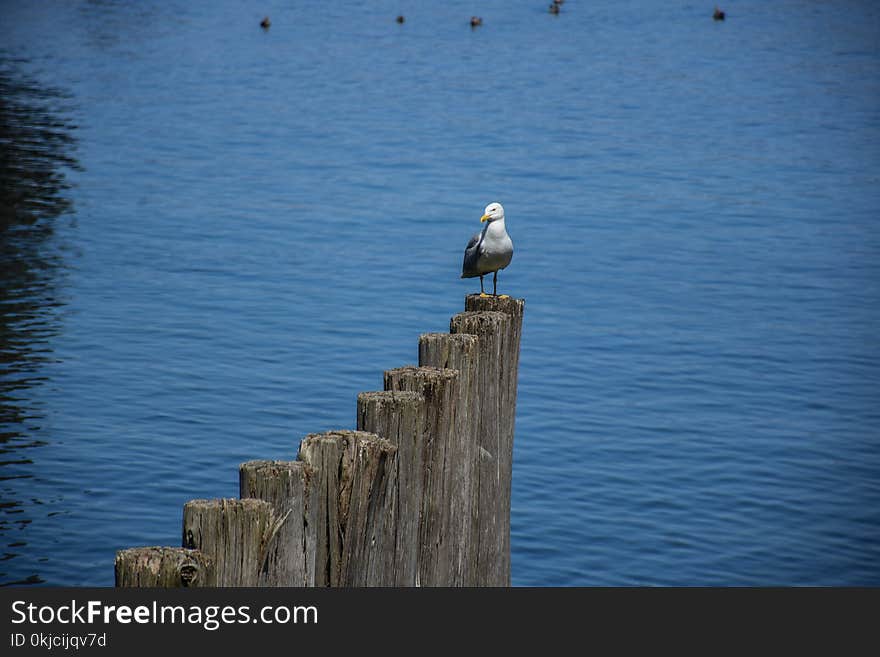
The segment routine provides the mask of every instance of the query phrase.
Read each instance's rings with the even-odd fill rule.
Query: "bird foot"
[[[505,299],[510,298],[509,295],[504,294],[497,297],[500,299]]]
[[[480,295],[481,298],[487,298],[491,296],[491,295],[484,293],[486,292],[481,292]]]

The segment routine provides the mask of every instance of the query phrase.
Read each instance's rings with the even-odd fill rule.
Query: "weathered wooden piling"
[[[510,585],[510,509],[517,378],[524,302],[518,299],[472,295],[465,299],[465,311],[451,318],[449,333],[426,333],[419,338],[419,364],[385,371],[384,391],[360,393],[357,406],[357,431],[343,430],[305,436],[296,461],[250,461],[239,466],[240,500],[193,500],[184,505],[183,548],[133,548],[116,553],[117,586],[502,586]]]
[[[266,560],[260,571],[259,586],[313,586],[315,579],[315,534],[312,528],[316,525],[317,491],[315,473],[311,467],[301,461],[271,461],[262,460],[243,463],[240,467],[240,497],[260,499],[271,504],[279,526],[265,546]]]
[[[458,457],[452,447],[456,422],[457,400],[459,396],[459,374],[456,370],[407,366],[386,371],[384,376],[386,391],[407,391],[420,393],[425,398],[425,418],[423,448],[422,490],[423,494],[420,520],[419,543],[419,586],[442,586],[451,580],[452,564],[448,526],[449,478],[448,473],[452,466],[452,460]]]
[[[357,431],[333,431],[325,433],[308,435],[301,443],[299,457],[316,471],[317,483],[317,502],[315,532],[315,586],[373,586],[388,585],[393,579],[395,546],[396,464],[396,447],[389,441],[374,434]]]
[[[215,565],[216,586],[253,587],[258,585],[266,554],[266,547],[279,527],[272,505],[261,500],[251,499],[214,499],[210,500],[193,500],[184,504],[183,537],[184,547],[199,550],[211,559]]]
[[[197,550],[169,547],[141,547],[121,550],[117,552],[115,563],[115,586],[120,587],[151,587],[155,588],[202,587],[216,586],[214,565],[210,558]]]
[[[519,358],[524,308],[524,300],[504,296],[498,297],[473,294],[465,298],[465,312],[453,317],[450,323],[450,333],[476,334],[480,339],[481,375],[485,377],[480,383],[481,397],[480,409],[481,419],[479,432],[481,463],[479,508],[480,512],[480,571],[486,576],[478,581],[478,585],[506,586],[510,584],[510,519],[513,451]],[[496,324],[499,318],[491,313],[502,313],[507,319]],[[495,478],[487,481],[486,476]]]
[[[478,378],[480,358],[479,339],[474,335],[432,333],[419,336],[419,366],[450,369],[458,372],[457,396],[454,402],[456,410],[454,424],[449,438],[448,453],[443,464],[443,492],[444,500],[441,525],[444,532],[442,539],[445,549],[441,551],[441,558],[448,560],[445,585],[454,586],[467,586],[476,584],[479,566],[477,544],[475,538],[477,523],[477,498],[479,466],[478,444],[473,428],[477,423],[476,405],[479,401]]]
[[[419,393],[411,392],[378,391],[359,393],[357,405],[357,430],[371,432],[385,438],[397,447],[396,474],[396,501],[394,521],[396,528],[393,577],[387,584],[397,586],[415,586],[419,584],[419,532],[421,512],[423,501],[423,447],[425,416],[425,398]]]
[[[505,530],[504,515],[509,512],[509,502],[505,503],[503,492],[505,473],[503,453],[505,449],[502,436],[502,410],[500,388],[500,364],[502,336],[509,320],[505,314],[496,312],[464,312],[451,319],[452,332],[477,336],[479,357],[474,377],[476,393],[471,402],[473,411],[470,417],[469,436],[476,446],[477,457],[474,492],[477,519],[470,538],[477,553],[476,580],[474,584],[480,586],[504,586],[508,583],[505,563],[503,534]]]

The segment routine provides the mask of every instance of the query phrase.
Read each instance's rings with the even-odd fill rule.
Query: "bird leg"
[[[483,275],[479,275],[480,281],[481,289],[480,296],[483,297],[489,296],[484,293],[483,280]]]
[[[493,282],[493,296],[497,296],[502,299],[505,298],[509,298],[509,295],[497,295],[497,269],[494,273]]]

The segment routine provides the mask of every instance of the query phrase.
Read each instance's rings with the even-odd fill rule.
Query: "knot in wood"
[[[189,587],[196,579],[198,574],[198,570],[195,564],[191,563],[186,563],[180,566],[179,573],[180,582],[183,587]]]

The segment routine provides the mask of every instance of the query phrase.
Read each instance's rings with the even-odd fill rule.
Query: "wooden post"
[[[445,586],[472,586],[477,583],[478,553],[476,536],[479,481],[479,449],[475,427],[479,417],[479,340],[476,336],[433,333],[419,336],[419,361],[421,366],[453,369],[459,372],[458,396],[455,401],[456,411],[455,422],[443,471],[443,527],[446,533],[444,541],[449,562],[448,579]]]
[[[500,379],[499,417],[500,421],[500,446],[498,466],[500,488],[499,511],[502,566],[500,585],[510,585],[510,519],[513,451],[518,380],[518,369],[525,299],[470,294],[465,299],[465,315],[469,312],[500,312],[506,315],[509,321],[504,324],[498,351],[498,375]],[[479,322],[474,326],[475,318],[465,319],[459,315],[460,319],[453,318],[450,331],[454,333],[475,333],[469,328],[479,328]]]
[[[258,460],[240,464],[240,497],[264,500],[272,505],[279,524],[278,528],[265,548],[266,554],[265,567],[260,570],[259,586],[314,586],[315,573],[315,536],[311,528],[315,526],[316,491],[314,471],[306,464],[298,461],[276,461]]]
[[[472,418],[471,431],[476,440],[479,460],[478,470],[476,529],[472,535],[475,540],[477,553],[476,586],[507,586],[509,579],[505,571],[504,542],[502,535],[505,529],[504,516],[509,514],[509,500],[504,501],[505,478],[511,475],[503,469],[505,447],[502,436],[501,376],[500,372],[501,342],[508,320],[506,314],[495,312],[463,312],[451,319],[451,332],[475,335],[479,342],[479,366],[476,375],[478,397]]]
[[[385,388],[389,391],[407,391],[420,393],[425,398],[425,423],[422,462],[422,481],[423,499],[419,537],[419,586],[445,586],[451,581],[452,563],[450,542],[456,538],[451,536],[447,525],[449,513],[443,509],[449,502],[448,492],[450,460],[454,457],[451,445],[454,439],[457,406],[455,402],[459,396],[459,374],[456,370],[411,366],[385,371]]]
[[[142,587],[165,588],[188,587],[206,587],[215,586],[213,562],[205,555],[197,550],[169,547],[141,547],[121,550],[117,552],[115,562],[115,586],[120,587]]]
[[[423,494],[423,464],[425,409],[425,399],[421,394],[414,392],[379,391],[359,393],[357,405],[357,430],[374,433],[388,440],[397,447],[396,472],[396,505],[394,521],[396,528],[392,578],[385,584],[397,586],[416,586],[419,582],[419,531]]]
[[[192,500],[184,505],[183,530],[183,547],[201,550],[215,563],[216,586],[257,586],[260,579],[259,575],[264,563],[266,554],[265,548],[276,530],[276,518],[271,505],[261,500],[251,499],[218,499],[214,500]]]
[[[315,586],[386,586],[393,578],[395,545],[394,524],[396,501],[396,446],[374,434],[356,431],[334,431],[321,434],[312,434],[303,439],[298,457],[314,469],[317,480]]]

